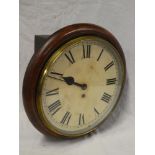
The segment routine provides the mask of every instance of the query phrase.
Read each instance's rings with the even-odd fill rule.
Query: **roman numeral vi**
[[[80,114],[79,117],[79,125],[81,125],[85,123],[84,116],[84,114]]]

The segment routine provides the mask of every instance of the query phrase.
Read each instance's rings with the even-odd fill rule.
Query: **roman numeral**
[[[67,126],[70,120],[71,116],[70,112],[66,112],[62,119],[60,123],[65,124],[65,122]]]
[[[97,113],[98,116],[100,114],[96,108],[94,106],[94,110],[96,114]]]
[[[65,81],[62,79],[63,75],[63,74],[55,72],[49,72],[51,73],[47,76],[50,78],[57,79],[55,80]]]
[[[55,88],[57,89],[54,89],[50,91],[46,92],[46,96],[56,95],[60,93],[58,91],[59,89],[60,88]]]
[[[63,74],[55,72],[51,72],[51,74],[56,75],[64,76],[63,75]]]
[[[84,46],[83,44],[83,58],[90,58],[91,52],[91,45],[87,45],[86,47],[86,51]]]
[[[109,102],[111,98],[111,95],[110,95],[106,93],[104,93],[101,99],[102,100],[106,102],[106,103],[110,103]]]
[[[65,52],[65,55],[69,62],[73,64],[74,62],[75,64],[75,60],[71,52],[72,51],[67,52],[69,53],[68,56]]]
[[[111,79],[107,79],[106,84],[107,85],[115,84],[117,80],[115,79],[117,78],[113,78]]]
[[[85,123],[84,116],[84,114],[80,114],[79,117],[79,125],[81,125]]]
[[[104,50],[102,49],[97,59],[98,62]]]
[[[53,113],[51,114],[54,115],[57,111],[61,109],[61,105],[60,100],[58,100],[56,101],[49,106],[48,107],[49,111]]]
[[[114,65],[114,62],[112,60],[105,68],[104,66],[105,71],[106,71]]]

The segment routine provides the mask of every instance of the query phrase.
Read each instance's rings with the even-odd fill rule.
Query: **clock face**
[[[61,135],[70,136],[77,136],[82,135],[91,131],[99,124],[103,121],[112,110],[116,104],[120,94],[123,85],[124,77],[124,66],[121,58],[117,50],[107,41],[97,37],[89,36],[85,36],[74,39],[70,41],[65,44],[54,53],[49,59],[44,68],[40,77],[40,80],[37,92],[37,96],[38,110],[42,120],[47,127],[51,130]]]

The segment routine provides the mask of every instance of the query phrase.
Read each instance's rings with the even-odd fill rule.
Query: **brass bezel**
[[[72,45],[73,43],[78,42],[82,39],[92,38],[96,41],[102,39],[104,39],[96,36],[92,36],[92,35],[90,36],[84,36],[78,37],[69,41],[61,46],[60,48],[53,53],[52,54],[45,65],[41,72],[36,95],[36,103],[39,115],[44,125],[50,130],[60,136],[65,137],[72,138],[82,136],[87,134],[97,129],[95,128],[105,121],[115,108],[118,103],[118,101],[120,97],[124,86],[126,75],[125,69],[126,69],[121,56],[116,48],[108,41],[112,46],[116,49],[117,53],[122,61],[122,81],[123,79],[120,92],[116,102],[112,109],[102,121],[92,129],[87,131],[87,132],[82,133],[73,135],[63,134],[56,130],[55,127],[50,124],[43,112],[41,102],[42,104],[41,97],[41,93],[40,93],[42,89],[44,78],[46,77],[47,71],[51,64],[55,62],[58,57],[64,52],[63,49],[64,49],[68,46]]]

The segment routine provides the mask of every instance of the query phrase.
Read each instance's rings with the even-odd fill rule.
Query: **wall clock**
[[[125,80],[125,75],[126,71],[124,54],[120,45],[113,35],[103,28],[92,24],[75,24],[63,28],[51,35],[41,49],[35,52],[27,68],[23,83],[23,99],[25,110],[32,124],[41,132],[46,135],[52,135],[64,137],[70,137],[70,138],[82,136],[96,129],[98,125],[105,120],[115,107],[122,92]]]

